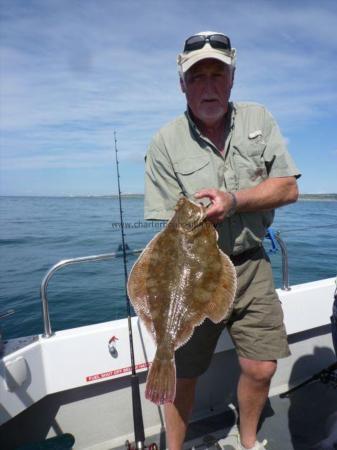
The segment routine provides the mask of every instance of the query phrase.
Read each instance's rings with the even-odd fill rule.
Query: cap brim
[[[226,55],[223,51],[221,51],[214,49],[207,49],[203,48],[203,49],[187,53],[181,53],[178,57],[178,63],[180,66],[183,73],[190,69],[193,65],[200,61],[204,59],[213,58],[211,59],[216,59],[228,65],[232,65],[233,63],[232,57],[230,55]]]

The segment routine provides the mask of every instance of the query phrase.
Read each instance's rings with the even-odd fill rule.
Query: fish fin
[[[156,239],[156,237],[149,242],[149,243],[145,248],[132,268],[129,275],[127,286],[127,292],[136,314],[140,317],[148,331],[155,337],[155,335],[152,318],[148,301],[149,295],[148,289],[146,284],[147,274],[149,271],[150,256],[153,243]]]
[[[176,350],[187,343],[189,341],[193,334],[195,327],[201,325],[204,321],[206,317],[204,314],[200,315],[195,314],[190,316],[190,320],[185,322],[184,327],[182,327],[176,337],[175,350]]]
[[[221,251],[220,252],[223,267],[219,280],[219,285],[212,296],[211,300],[207,306],[205,313],[207,317],[215,323],[218,323],[228,317],[231,312],[236,292],[237,282],[236,271],[234,266],[229,257]]]
[[[176,369],[173,351],[170,358],[161,359],[159,353],[158,348],[148,374],[146,383],[145,398],[158,405],[168,403],[173,403],[176,392]]]

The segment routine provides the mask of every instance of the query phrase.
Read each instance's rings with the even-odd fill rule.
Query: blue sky
[[[0,0],[0,195],[96,195],[116,193],[117,187],[115,171],[113,133],[116,129],[119,148],[122,190],[126,192],[143,193],[144,154],[154,131],[185,110],[185,100],[179,89],[175,58],[187,36],[203,30],[227,32],[238,52],[235,86],[232,93],[232,100],[258,102],[266,105],[278,121],[291,153],[303,174],[299,184],[302,193],[322,193],[337,192],[337,1],[304,1],[148,0],[136,1],[90,0]]]

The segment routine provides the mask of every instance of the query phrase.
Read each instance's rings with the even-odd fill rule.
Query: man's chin
[[[208,123],[210,124],[219,122],[225,115],[227,111],[223,107],[222,109],[218,109],[214,110],[215,109],[209,109],[201,111],[199,116],[199,120],[200,120],[206,124]]]

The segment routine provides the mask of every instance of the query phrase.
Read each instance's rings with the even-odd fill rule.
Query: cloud
[[[282,8],[277,2],[263,1],[235,1],[211,0],[207,2],[184,1],[160,2],[154,0],[119,2],[103,1],[97,2],[69,1],[63,0],[47,2],[41,0],[32,2],[1,1],[2,16],[0,30],[0,96],[1,170],[91,167],[105,165],[110,161],[113,148],[113,131],[117,129],[121,160],[133,162],[142,162],[147,145],[153,133],[163,124],[183,111],[185,102],[179,90],[175,61],[177,53],[187,35],[203,29],[226,30],[238,50],[238,63],[233,98],[265,103],[275,116],[288,137],[294,128],[304,128],[334,115],[337,96],[335,85],[337,37],[336,17],[337,13],[335,2],[327,1],[321,4],[309,0],[304,7],[302,2],[284,2]]]

